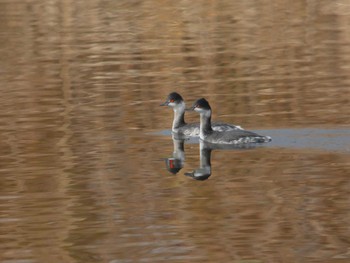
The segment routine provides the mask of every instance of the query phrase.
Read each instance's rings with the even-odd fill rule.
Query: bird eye
[[[173,101],[174,103],[174,99],[173,99],[168,100],[172,103]]]

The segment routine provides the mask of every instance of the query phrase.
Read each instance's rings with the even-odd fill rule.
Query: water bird
[[[200,114],[200,130],[199,135],[200,139],[210,143],[219,144],[233,144],[256,143],[265,143],[271,141],[271,137],[267,136],[263,136],[253,132],[245,130],[240,129],[221,131],[214,130],[211,123],[211,119],[212,111],[207,99],[201,98],[194,103],[192,107],[186,110],[195,111]]]
[[[198,137],[200,133],[200,123],[186,123],[184,118],[186,106],[184,101],[181,95],[175,92],[171,92],[168,96],[165,102],[160,105],[163,106],[167,106],[173,108],[174,113],[174,117],[172,125],[172,132],[174,133],[181,134],[187,136],[194,137]],[[213,123],[211,128],[215,131],[222,131],[239,130],[243,130],[240,126],[223,123]]]

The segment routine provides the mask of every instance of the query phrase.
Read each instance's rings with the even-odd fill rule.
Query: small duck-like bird
[[[202,98],[197,100],[189,110],[198,112],[200,115],[200,132],[199,136],[201,140],[211,143],[218,144],[232,144],[255,143],[265,143],[271,141],[271,137],[267,136],[263,136],[250,131],[239,129],[220,131],[214,130],[211,123],[211,117],[212,111],[210,106],[207,100]]]
[[[186,123],[184,118],[186,108],[185,103],[181,95],[175,92],[173,92],[168,95],[167,100],[160,106],[167,106],[173,108],[174,113],[174,117],[172,125],[172,132],[175,133],[187,136],[198,137],[200,133],[200,123]],[[222,131],[239,130],[243,130],[240,126],[222,123],[213,123],[211,128],[215,131]]]

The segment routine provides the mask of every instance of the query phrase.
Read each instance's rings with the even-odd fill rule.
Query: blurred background
[[[0,262],[107,262],[114,263],[137,262],[222,262],[250,263],[271,262],[319,262],[344,263],[350,261],[350,199],[349,195],[350,147],[350,2],[346,0],[287,0],[237,1],[223,0],[179,1],[163,0],[45,0],[0,0],[0,177]],[[212,176],[207,181],[199,182],[183,175],[199,166],[199,143],[185,143],[185,165],[175,176],[167,171],[164,159],[173,155],[173,142],[169,132],[173,116],[171,110],[159,106],[173,90],[179,92],[189,104],[201,97],[207,98],[213,109],[213,118],[272,136],[273,142],[265,146],[247,150],[214,150],[211,156]],[[186,114],[187,121],[198,121],[197,114]]]

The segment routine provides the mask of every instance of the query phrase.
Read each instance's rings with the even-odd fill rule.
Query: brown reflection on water
[[[349,244],[349,153],[314,149],[260,148],[243,151],[212,151],[212,176],[206,182],[198,182],[183,175],[198,166],[198,144],[185,144],[186,160],[184,167],[175,177],[167,172],[163,159],[173,154],[171,137],[151,135],[154,131],[170,129],[172,111],[158,107],[170,91],[179,91],[190,102],[204,95],[214,108],[214,118],[238,124],[249,129],[265,129],[313,127],[338,129],[349,127],[349,62],[350,54],[349,23],[350,5],[345,1],[148,1],[6,1],[0,0],[0,127],[2,138],[0,142],[0,261],[9,262],[194,262],[348,262],[350,257]],[[188,115],[188,120],[198,120],[198,115]]]

